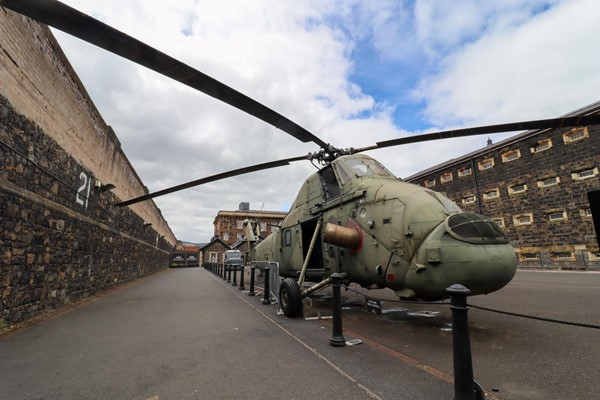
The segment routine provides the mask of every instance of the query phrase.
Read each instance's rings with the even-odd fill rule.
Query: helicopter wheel
[[[288,317],[297,317],[302,310],[302,302],[300,289],[297,281],[291,278],[285,278],[280,286],[279,295],[281,308],[284,314]]]

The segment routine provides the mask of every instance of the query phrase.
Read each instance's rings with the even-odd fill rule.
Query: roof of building
[[[284,219],[288,212],[274,211],[247,210],[236,210],[234,211],[220,210],[217,214],[216,218],[226,216],[238,217],[269,218]]]
[[[433,173],[464,162],[498,149],[526,139],[541,132],[551,130],[549,129],[539,129],[537,130],[529,130],[508,138],[499,142],[490,145],[457,158],[452,159],[434,166],[402,179],[408,181],[412,181]],[[562,117],[566,117],[591,114],[597,113],[600,109],[600,100],[591,104],[561,116]]]

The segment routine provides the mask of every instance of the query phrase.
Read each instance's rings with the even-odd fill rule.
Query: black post
[[[454,400],[468,400],[485,399],[483,391],[481,391],[479,385],[474,382],[471,350],[468,321],[468,315],[467,296],[471,293],[469,289],[459,284],[455,284],[446,289],[446,293],[450,296],[451,300],[452,322],[453,348],[454,388]]]
[[[249,269],[251,270],[250,277],[250,289],[248,295],[249,296],[255,296],[254,288],[255,280],[255,267],[254,265]]]
[[[243,291],[244,289],[245,291],[244,274],[244,265],[241,265],[240,268],[240,280],[239,287],[238,289]]]
[[[262,302],[265,305],[270,304],[270,277],[269,272],[270,274],[270,269],[267,265],[264,269],[265,278],[264,289],[264,294]]]
[[[226,265],[226,267],[228,271],[227,283],[231,283],[232,265]]]
[[[599,250],[600,252],[600,190],[592,190],[587,193],[590,206],[590,210],[592,215],[592,218],[596,234],[597,242],[598,242]]]
[[[236,265],[234,265],[232,266],[233,270],[233,277],[232,286],[237,286],[237,272],[238,266]]]
[[[331,274],[332,281],[333,297],[333,325],[332,336],[330,340],[330,345],[337,347],[342,347],[346,345],[345,339],[343,335],[342,321],[341,298],[341,285],[342,275],[338,273]]]
[[[226,280],[227,272],[227,268],[225,264],[221,264],[223,269],[223,273],[222,278],[224,280]]]

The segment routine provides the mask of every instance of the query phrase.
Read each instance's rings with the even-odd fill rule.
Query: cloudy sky
[[[376,1],[344,0],[254,0],[250,1],[212,0],[68,0],[64,2],[194,67],[274,109],[337,147],[361,147],[383,140],[440,129],[557,117],[600,99],[600,3],[594,0],[507,0],[503,1],[471,0]],[[64,34],[54,32],[107,123],[114,128],[131,163],[151,192],[184,182],[252,164],[301,155],[318,150],[313,143],[304,144],[269,125],[201,93]],[[303,181],[316,168],[306,161],[286,167],[242,176],[154,199],[179,240],[207,242],[213,234],[213,220],[218,210],[235,210],[242,201],[250,202],[252,209],[287,211]],[[404,146],[370,153],[401,178],[484,146],[487,136]],[[494,135],[492,139],[497,142],[508,135]]]

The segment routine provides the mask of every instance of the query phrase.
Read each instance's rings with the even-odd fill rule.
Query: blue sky
[[[596,45],[600,32],[600,3],[593,0],[514,0],[500,1],[471,0],[453,1],[431,0],[398,1],[320,0],[254,0],[248,3],[231,0],[174,0],[167,3],[151,0],[69,0],[65,2],[181,60],[291,118],[327,142],[340,147],[362,147],[387,139],[441,129],[556,117],[600,99],[600,48]],[[213,99],[61,33],[55,34],[107,123],[114,128],[131,163],[151,191],[236,168],[316,151],[314,144],[302,144],[282,132]],[[206,242],[212,235],[212,221],[219,210],[236,209],[240,202],[249,201],[252,208],[287,211],[305,177],[315,171],[311,163],[298,163],[283,169],[257,173],[155,199],[178,239]],[[487,136],[413,145],[370,152],[399,177],[411,175],[436,164],[485,146]],[[495,135],[494,142],[507,136]]]

